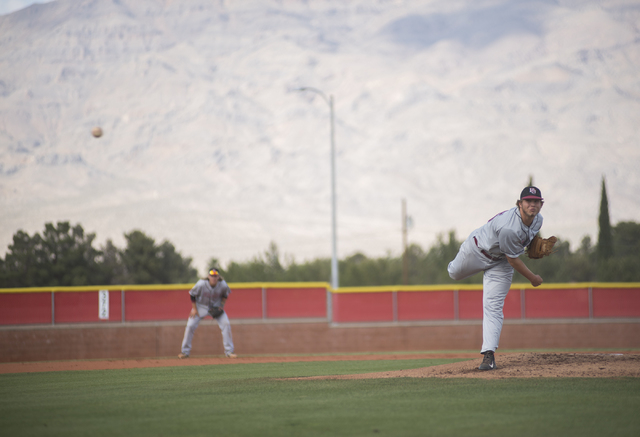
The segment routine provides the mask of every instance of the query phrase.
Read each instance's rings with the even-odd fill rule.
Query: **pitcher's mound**
[[[477,370],[483,357],[473,360],[436,366],[405,370],[363,374],[316,377],[312,379],[368,379],[405,377],[426,378],[430,377],[445,378],[478,378],[493,379],[547,377],[597,377],[601,378],[616,377],[640,377],[640,355],[636,354],[569,353],[528,353],[502,354],[496,353],[496,370],[485,371]]]

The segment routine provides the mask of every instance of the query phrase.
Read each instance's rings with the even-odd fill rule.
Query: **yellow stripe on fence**
[[[194,282],[185,284],[161,284],[139,285],[99,285],[52,287],[37,287],[0,289],[0,293],[15,293],[58,292],[76,292],[105,290],[114,291],[143,291],[184,289],[189,290],[194,286]],[[289,282],[285,283],[265,282],[253,282],[251,283],[229,283],[230,289],[277,288],[320,288],[331,289],[329,283],[323,282]]]
[[[229,283],[230,289],[251,289],[296,288],[300,289],[309,288],[323,288],[336,294],[353,293],[406,292],[425,292],[459,290],[482,290],[482,284],[453,284],[431,285],[414,285],[343,287],[333,290],[328,282],[248,282],[246,283]],[[0,293],[75,292],[107,290],[112,291],[143,291],[184,289],[189,291],[195,283],[186,284],[122,285],[82,286],[54,287],[37,287],[0,289]],[[640,288],[640,283],[622,283],[587,282],[583,283],[555,283],[543,284],[535,289],[578,289],[587,288],[596,289],[600,288],[623,289]],[[531,284],[527,283],[513,283],[510,289],[534,289]]]

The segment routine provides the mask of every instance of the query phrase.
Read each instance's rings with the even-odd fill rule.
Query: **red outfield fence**
[[[289,319],[324,321],[335,324],[390,322],[449,322],[482,320],[482,286],[477,285],[402,286],[374,287],[346,287],[332,290],[328,283],[231,283],[232,293],[225,308],[231,318],[237,321],[241,319],[285,322]],[[14,325],[92,323],[113,323],[186,320],[191,306],[188,292],[193,284],[125,286],[103,286],[6,289],[0,289],[0,326]],[[640,318],[640,283],[577,283],[573,284],[547,284],[534,288],[527,284],[513,284],[505,301],[504,312],[505,319],[535,320],[548,319],[595,319]]]

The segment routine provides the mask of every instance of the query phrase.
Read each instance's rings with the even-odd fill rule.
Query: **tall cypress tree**
[[[597,247],[598,260],[607,260],[613,256],[613,242],[612,231],[610,222],[608,202],[605,183],[604,175],[602,179],[601,197],[599,221],[599,233]]]

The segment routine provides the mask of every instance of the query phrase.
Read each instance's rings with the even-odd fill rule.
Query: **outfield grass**
[[[119,370],[60,372],[0,375],[0,436],[11,436],[367,436],[640,436],[640,378],[605,379],[514,379],[502,380],[397,378],[374,380],[280,380],[290,377],[387,371],[421,367],[459,361],[436,359],[430,360],[346,361],[190,366]]]

